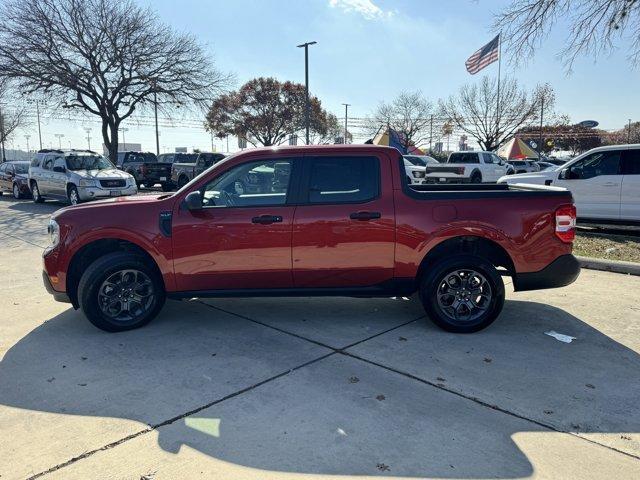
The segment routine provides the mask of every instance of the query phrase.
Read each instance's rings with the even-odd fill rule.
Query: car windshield
[[[67,166],[69,170],[102,170],[115,168],[111,162],[101,155],[70,155],[66,157]]]
[[[29,165],[28,163],[18,163],[14,164],[16,174],[27,174]]]
[[[426,166],[426,163],[422,158],[413,156],[405,156],[404,159],[414,166]]]

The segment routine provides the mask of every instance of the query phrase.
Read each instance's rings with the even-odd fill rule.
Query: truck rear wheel
[[[471,183],[475,184],[479,183],[482,183],[482,176],[479,172],[475,172],[471,175],[470,182]]]
[[[165,294],[163,282],[157,270],[139,255],[125,252],[114,252],[106,255],[96,260],[87,268],[78,285],[78,298],[80,307],[91,323],[103,330],[110,332],[118,332],[138,328],[147,324],[160,312],[165,300]]]
[[[499,316],[504,304],[504,283],[493,265],[482,257],[471,255],[457,255],[445,259],[430,268],[421,280],[419,290],[420,298],[429,317],[435,324],[447,331],[458,333],[472,333],[486,328]]]

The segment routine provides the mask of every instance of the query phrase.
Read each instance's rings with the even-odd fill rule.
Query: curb
[[[607,260],[580,256],[576,256],[582,268],[626,274],[640,276],[640,263],[627,262],[623,261]]]

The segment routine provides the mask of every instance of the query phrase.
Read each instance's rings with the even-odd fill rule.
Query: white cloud
[[[375,4],[374,4],[373,0],[329,0],[330,7],[334,8],[338,8],[347,13],[355,12],[360,14],[367,19],[374,19],[393,16],[393,11],[385,11]]]

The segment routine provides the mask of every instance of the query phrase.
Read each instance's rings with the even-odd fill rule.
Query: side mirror
[[[203,208],[202,201],[202,197],[200,191],[195,191],[190,193],[185,197],[184,201],[186,208],[190,211],[200,210]]]
[[[66,171],[66,168],[63,166],[54,166],[53,169],[54,172],[63,173],[67,172]]]
[[[568,173],[569,169],[567,168],[565,168],[561,170],[558,177],[560,179],[567,179],[568,177]]]

